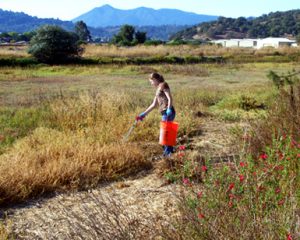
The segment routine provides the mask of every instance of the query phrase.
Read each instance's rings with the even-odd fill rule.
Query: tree
[[[300,33],[296,36],[296,40],[299,45],[300,43]]]
[[[129,25],[123,25],[118,33],[119,34],[114,35],[113,40],[112,38],[112,43],[115,44],[122,46],[132,46],[140,43],[144,43],[146,40],[146,32],[139,31],[135,32],[135,28],[133,26]]]
[[[119,34],[122,38],[124,40],[130,42],[132,42],[134,37],[135,29],[133,26],[129,25],[123,25],[120,30]]]
[[[80,40],[85,42],[87,41],[88,43],[91,39],[90,32],[88,29],[86,24],[82,21],[78,21],[77,23],[76,21],[75,28],[75,33],[78,35],[79,39]]]
[[[34,35],[35,37],[36,33],[35,31],[29,31],[31,32],[26,32],[23,34],[25,39],[27,39],[24,41],[30,41],[33,37]]]
[[[128,46],[133,45],[133,41],[135,30],[133,26],[129,25],[123,25],[117,35],[114,35],[114,36],[112,40],[113,43],[119,45]]]
[[[146,32],[142,32],[138,31],[135,33],[135,38],[137,42],[137,43],[141,44],[145,42],[146,40]]]
[[[78,37],[75,33],[71,33],[66,31],[60,27],[56,26],[46,25],[37,30],[36,35],[32,38],[30,42],[30,46],[28,52],[31,54],[41,62],[48,63],[61,63],[65,62],[74,57],[79,56],[80,50],[78,43]]]

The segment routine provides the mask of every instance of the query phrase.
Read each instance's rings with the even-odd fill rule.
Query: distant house
[[[0,42],[3,43],[8,43],[13,39],[10,37],[0,37]]]
[[[210,41],[216,44],[220,44],[225,47],[250,47],[258,49],[260,48],[267,47],[272,47],[276,48],[284,46],[297,46],[297,44],[295,40],[290,40],[286,38],[276,38],[268,37],[270,38],[258,39],[223,39]]]

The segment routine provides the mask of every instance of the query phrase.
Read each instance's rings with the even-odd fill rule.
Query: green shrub
[[[30,43],[30,47],[28,51],[31,54],[40,62],[53,64],[54,63],[64,63],[69,61],[75,57],[79,56],[80,50],[78,42],[78,37],[75,33],[71,33],[66,31],[60,27],[56,26],[46,25],[37,30],[37,34],[31,39]]]

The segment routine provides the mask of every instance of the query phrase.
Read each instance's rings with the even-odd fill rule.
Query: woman
[[[149,80],[152,86],[156,88],[156,93],[153,101],[151,105],[143,112],[137,117],[137,121],[138,120],[142,121],[147,115],[149,113],[158,105],[159,106],[159,110],[162,115],[162,121],[173,121],[175,118],[176,113],[173,105],[173,101],[169,86],[165,81],[163,77],[163,76],[158,73],[154,73],[150,74]],[[164,151],[163,155],[166,156],[170,156],[173,152],[173,146],[164,146]]]

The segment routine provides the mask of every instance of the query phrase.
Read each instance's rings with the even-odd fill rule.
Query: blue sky
[[[116,8],[123,9],[130,9],[140,7],[142,6],[156,9],[165,8],[171,8],[200,14],[215,15],[219,15],[227,17],[252,16],[258,16],[276,11],[284,11],[294,9],[300,9],[300,0],[246,0],[248,1],[240,0],[109,0],[111,1],[105,0],[0,0],[0,8],[4,10],[9,10],[19,12],[24,12],[30,15],[45,18],[49,17],[58,18],[64,20],[70,20],[96,7],[99,7],[105,4],[108,4]]]

